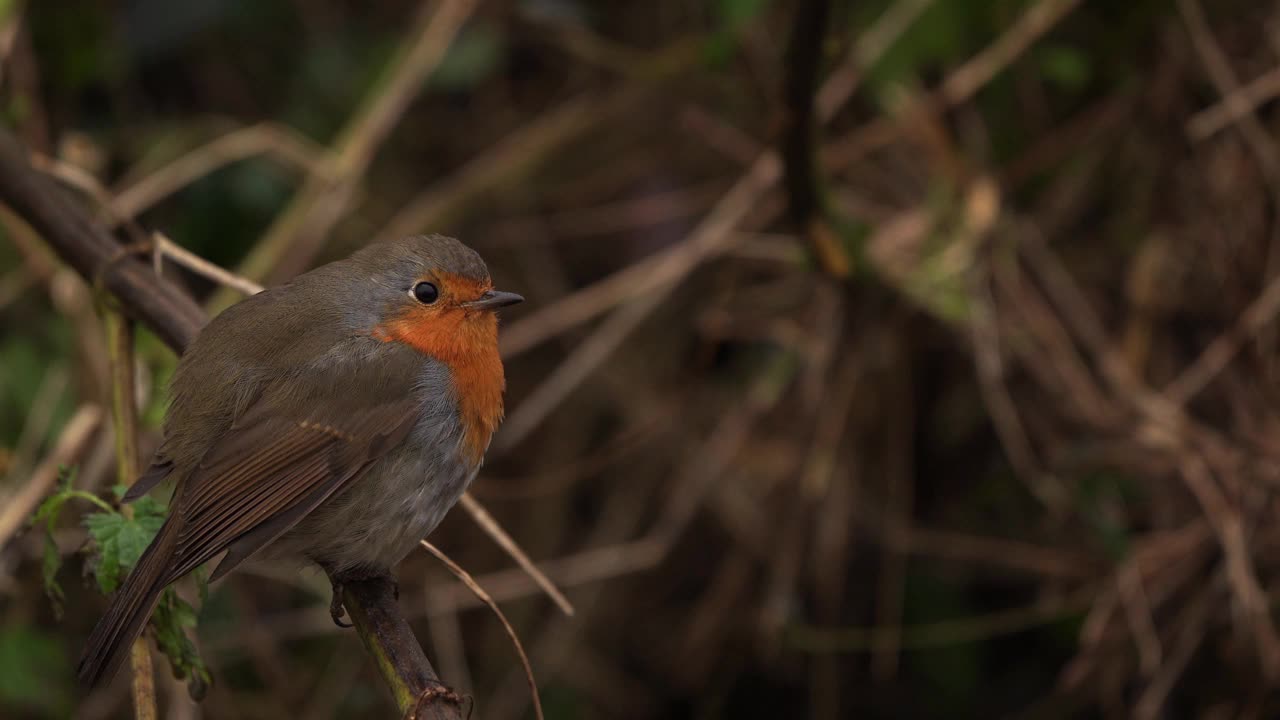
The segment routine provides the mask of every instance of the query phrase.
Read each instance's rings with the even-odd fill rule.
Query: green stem
[[[109,308],[104,312],[111,380],[113,419],[115,434],[118,482],[125,485],[133,482],[138,473],[137,414],[135,404],[133,355],[134,339],[134,326],[116,310]],[[132,673],[131,690],[137,720],[155,720],[157,716],[153,663],[145,635],[141,636],[132,644],[130,659]],[[121,514],[132,519],[132,507],[121,506]]]

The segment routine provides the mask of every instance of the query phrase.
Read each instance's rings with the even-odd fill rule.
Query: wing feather
[[[319,504],[353,480],[375,458],[404,439],[417,415],[417,402],[407,396],[349,414],[345,418],[297,419],[277,417],[275,408],[250,408],[247,418],[218,443],[187,480],[174,508],[180,521],[169,578],[174,580],[235,545],[216,571],[219,577],[294,525]]]

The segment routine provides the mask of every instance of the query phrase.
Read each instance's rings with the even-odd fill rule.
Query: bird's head
[[[496,311],[524,300],[520,295],[494,289],[486,265],[477,253],[454,239],[434,235],[413,237],[368,246],[349,258],[362,275],[371,279],[372,304],[376,306],[369,331],[376,339],[406,344],[434,358],[453,364],[466,361],[478,353],[487,353],[496,349],[497,326]]]

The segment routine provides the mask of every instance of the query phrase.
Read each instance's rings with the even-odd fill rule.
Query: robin
[[[342,583],[383,576],[438,524],[478,472],[492,435],[503,417],[504,373],[497,346],[497,310],[522,301],[521,295],[494,290],[486,266],[478,254],[450,237],[422,236],[373,245],[236,304],[212,320],[178,362],[162,442],[149,467],[126,494],[125,502],[136,499],[167,479],[176,481],[169,516],[92,631],[77,669],[81,682],[90,687],[112,676],[143,629],[164,587],[225,551],[210,579],[217,580],[250,557],[296,559],[321,566],[334,583],[333,617],[340,621]]]

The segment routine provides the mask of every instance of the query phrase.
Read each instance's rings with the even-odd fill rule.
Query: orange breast
[[[481,462],[493,434],[503,417],[504,372],[497,345],[497,318],[491,312],[469,313],[460,309],[427,310],[418,308],[411,308],[402,315],[377,327],[372,334],[380,340],[400,342],[444,363],[449,369],[456,394],[463,431],[463,449],[469,461],[477,465]]]

